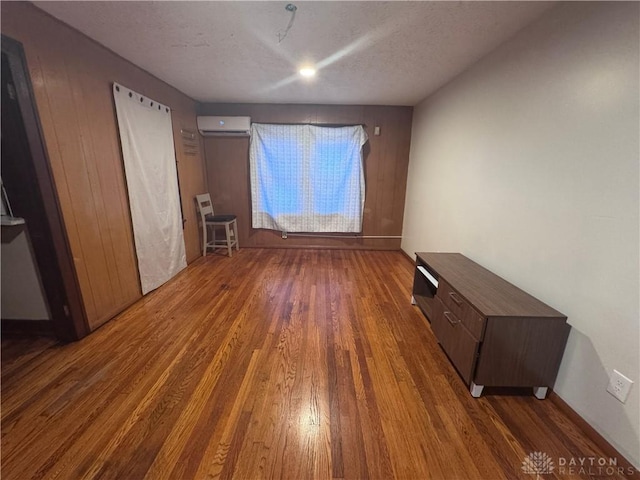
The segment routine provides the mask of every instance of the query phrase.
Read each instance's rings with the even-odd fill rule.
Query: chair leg
[[[207,226],[204,222],[203,225],[203,257],[207,256],[206,255],[207,237]]]
[[[226,239],[226,243],[229,257],[232,257],[232,253],[231,242],[230,234],[229,223],[226,223],[225,225]]]
[[[236,250],[239,251],[239,240],[238,238],[237,223],[235,219],[233,222],[234,239],[235,239]]]

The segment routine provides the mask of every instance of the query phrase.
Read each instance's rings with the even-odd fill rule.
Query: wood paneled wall
[[[31,5],[23,2],[2,2],[2,33],[21,42],[24,46],[46,145],[90,327],[94,329],[141,297],[127,194],[112,93],[112,83],[117,82],[171,107],[178,166],[185,218],[185,241],[188,260],[194,260],[199,254],[198,229],[192,199],[195,194],[205,190],[202,155],[188,156],[184,154],[180,133],[181,127],[197,131],[195,121],[196,103],[185,95]]]
[[[304,123],[334,125],[364,124],[369,138],[364,150],[366,193],[362,236],[401,236],[411,133],[412,107],[311,105],[241,104],[206,104],[200,106],[199,113],[203,115],[236,115],[251,116],[253,122],[295,124]],[[249,139],[241,137],[208,137],[204,139],[207,176],[207,185],[217,213],[235,213],[238,217],[240,247],[311,247],[336,248],[400,249],[400,239],[311,238],[290,236],[282,240],[280,232],[251,228],[251,206],[248,157]],[[381,132],[379,136],[374,135],[374,126],[380,126]]]

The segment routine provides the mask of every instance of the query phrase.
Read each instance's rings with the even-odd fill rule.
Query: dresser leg
[[[545,399],[547,394],[548,388],[549,387],[534,387],[533,390],[535,397],[541,400]]]
[[[416,305],[416,301],[414,296],[412,294],[411,299],[411,305]]]
[[[474,398],[478,398],[481,396],[484,386],[485,385],[476,385],[475,383],[471,382],[470,392],[471,394]]]

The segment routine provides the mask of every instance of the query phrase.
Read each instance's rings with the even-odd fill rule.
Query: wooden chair
[[[208,248],[216,249],[221,247],[227,249],[228,257],[232,257],[232,248],[235,244],[236,250],[239,250],[236,217],[235,215],[215,215],[209,193],[196,195],[196,201],[202,225],[203,243],[203,256],[205,256]],[[218,227],[224,227],[226,236],[224,240],[216,241],[215,230]],[[211,231],[211,241],[208,240],[208,232]]]

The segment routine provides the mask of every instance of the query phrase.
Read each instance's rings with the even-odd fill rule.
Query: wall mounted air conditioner
[[[197,124],[200,134],[204,136],[248,136],[250,133],[251,117],[239,116],[197,116]]]

